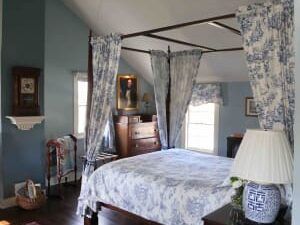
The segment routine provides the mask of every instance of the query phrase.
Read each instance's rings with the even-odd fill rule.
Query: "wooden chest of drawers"
[[[114,119],[116,138],[116,144],[117,152],[120,157],[127,157],[156,151],[161,149],[161,146],[159,138],[159,133],[157,125],[156,116],[143,116],[137,115],[139,116],[115,116]]]

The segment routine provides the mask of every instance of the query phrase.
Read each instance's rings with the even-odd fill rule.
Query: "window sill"
[[[78,140],[86,139],[85,138],[85,134],[74,134],[74,135],[77,139]]]
[[[204,154],[213,155],[217,155],[216,151],[213,151],[209,152],[211,151],[206,151],[201,149],[193,148],[187,148],[186,146],[186,149],[200,153]]]

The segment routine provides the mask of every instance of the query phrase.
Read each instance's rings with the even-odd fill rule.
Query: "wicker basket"
[[[35,187],[36,197],[34,198],[29,198],[27,192],[28,194],[28,183],[33,181],[30,180],[26,180],[26,185],[19,190],[16,195],[16,201],[18,205],[19,206],[24,209],[27,210],[32,210],[40,208],[41,206],[45,204],[46,200],[46,198],[40,187]]]

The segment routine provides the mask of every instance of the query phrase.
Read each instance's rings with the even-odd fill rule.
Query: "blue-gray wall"
[[[250,82],[231,82],[229,83],[222,83],[222,93],[224,102],[222,106],[220,106],[219,123],[219,139],[218,143],[219,155],[226,156],[227,150],[227,137],[234,133],[244,133],[247,128],[258,128],[259,126],[257,117],[245,117],[245,97],[252,96],[252,91],[250,87]]]
[[[73,123],[74,119],[73,114],[73,82],[74,78],[73,71],[87,71],[88,47],[88,42],[89,28],[59,0],[46,0],[45,19],[45,92],[45,114],[46,118],[45,127],[45,135],[46,139],[55,138],[66,134],[73,133]],[[119,69],[118,73],[127,74],[138,74],[121,58],[119,65]],[[141,94],[145,92],[153,93],[153,87],[146,82],[140,75],[139,77],[139,83]],[[83,140],[79,140],[78,157],[83,154]],[[81,160],[78,160],[80,165]]]
[[[300,222],[300,1],[295,1],[295,43],[296,57],[295,61],[296,69],[295,75],[296,89],[295,93],[296,95],[295,101],[296,105],[295,115],[294,136],[295,134],[294,140],[295,138],[294,149],[294,183],[293,206],[293,216],[292,225],[298,225]]]
[[[32,0],[28,1],[10,0],[5,0],[3,6],[3,30],[1,98],[2,104],[1,110],[3,131],[3,145],[0,152],[1,161],[0,194],[1,199],[2,185],[4,190],[4,197],[12,196],[14,191],[14,183],[20,182],[30,178],[37,182],[44,183],[45,165],[45,140],[73,132],[73,80],[72,71],[87,71],[88,29],[60,0]],[[11,70],[13,66],[26,66],[42,68],[40,83],[40,106],[46,117],[45,124],[37,125],[29,131],[20,131],[4,117],[11,114],[12,102],[12,79]],[[146,91],[152,93],[154,88],[139,76],[141,95]],[[119,73],[136,73],[125,61],[120,60]],[[79,144],[80,154],[83,150],[82,140]]]
[[[45,127],[46,139],[55,138],[69,133],[73,133],[73,76],[72,71],[87,71],[88,49],[88,38],[89,30],[81,20],[76,16],[59,0],[46,0],[45,19],[46,17],[45,26],[45,96]]]
[[[41,68],[43,71],[44,61],[44,1],[38,0],[23,1],[15,0],[5,0],[3,3],[3,23],[2,66],[1,103],[3,135],[3,153],[2,155],[3,169],[4,195],[5,197],[13,195],[14,187],[14,183],[22,181],[31,177],[34,181],[43,183],[44,173],[44,124],[36,125],[33,130],[25,131],[20,131],[5,118],[5,116],[11,115],[12,101],[12,77],[11,70],[13,66],[25,66]],[[43,112],[43,72],[40,77],[41,85],[41,98],[40,105]]]
[[[46,121],[45,126],[46,138],[54,138],[69,133],[73,133],[73,76],[72,71],[87,71],[88,36],[89,32],[88,27],[59,0],[46,0],[45,43],[45,109]],[[138,74],[121,58],[118,73],[130,74]],[[140,89],[143,94],[146,91],[153,93],[153,88],[143,79],[139,76],[140,85]]]

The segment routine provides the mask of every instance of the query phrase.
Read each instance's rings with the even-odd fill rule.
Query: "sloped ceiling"
[[[263,0],[252,1],[250,0],[63,0],[65,4],[81,18],[95,33],[103,35],[113,32],[118,32],[124,34],[140,31],[196,20],[233,13],[240,5],[247,5],[256,2],[263,2]],[[235,52],[222,52],[205,54],[202,58],[198,76],[198,80],[203,82],[214,81],[247,81],[247,70],[243,51],[237,51]],[[241,47],[241,36],[235,34],[225,30],[206,24],[201,24],[163,32],[157,34],[164,36],[214,48],[224,48]],[[122,44],[123,46],[148,50],[153,49],[167,50],[167,46],[170,45],[172,51],[189,49],[189,47],[141,36],[133,38],[125,39]],[[149,55],[140,53],[123,50],[121,56],[141,75],[152,84],[152,75]],[[234,18],[219,21],[238,29],[238,24]]]

